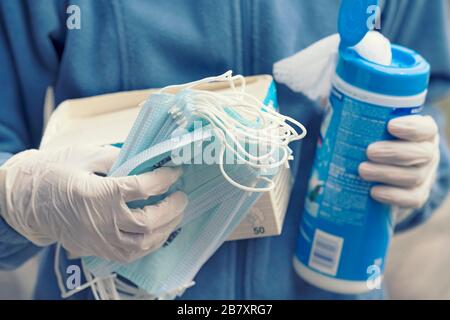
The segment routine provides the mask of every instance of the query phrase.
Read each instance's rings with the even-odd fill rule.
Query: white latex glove
[[[139,176],[117,177],[102,177],[93,173],[107,173],[117,156],[120,149],[109,146],[74,146],[55,151],[33,150],[24,151],[12,157],[0,169],[0,213],[8,224],[35,244],[43,246],[58,242],[74,256],[87,256],[91,255],[122,262],[130,262],[160,247],[179,223],[187,203],[187,196],[183,193],[177,191],[155,206],[147,206],[143,209],[128,209],[126,202],[164,193],[181,175],[181,169],[162,168]]]
[[[403,208],[412,209],[417,209],[422,207],[428,199],[433,184],[435,180],[437,168],[440,158],[438,128],[433,118],[429,116],[413,115],[393,119],[388,124],[388,131],[399,140],[377,142],[370,145],[367,150],[368,161],[361,164],[359,168],[359,175],[367,181],[383,183],[375,186],[371,189],[371,195],[375,200]]]

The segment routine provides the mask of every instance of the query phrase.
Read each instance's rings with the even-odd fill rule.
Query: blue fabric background
[[[267,1],[172,0],[168,1],[118,0],[46,0],[34,1],[0,0],[0,161],[22,150],[38,147],[43,129],[43,104],[46,87],[54,86],[56,103],[68,99],[126,90],[165,86],[170,84],[186,82],[221,73],[229,69],[245,75],[271,73],[274,62],[291,55],[317,40],[336,32],[337,16],[340,0],[273,0]],[[361,296],[342,296],[319,290],[305,283],[293,272],[292,261],[305,190],[314,153],[316,139],[321,119],[321,111],[315,105],[281,85],[278,89],[281,111],[305,123],[309,131],[307,139],[295,145],[296,160],[293,165],[296,181],[282,235],[278,237],[230,242],[223,245],[202,269],[196,278],[197,285],[187,291],[183,298],[190,299],[206,298],[221,299],[324,299],[383,298],[383,289]],[[382,31],[392,41],[414,49],[426,57],[432,66],[431,101],[447,92],[450,82],[450,61],[445,0],[387,0],[383,2]],[[0,269],[11,269],[20,265],[39,251],[43,251],[35,297],[41,299],[60,299],[53,270],[54,246],[40,249],[12,230],[0,217]],[[449,160],[444,138],[441,147],[442,156],[438,177],[430,199],[425,207],[398,228],[404,229],[423,222],[441,202],[449,187]],[[81,10],[81,30],[67,30],[66,25],[66,9],[69,4],[77,4]],[[69,260],[64,256],[61,263],[63,272],[67,264],[78,264],[79,260]],[[87,290],[75,295],[74,299],[93,298]],[[427,105],[427,112],[432,113],[438,121],[442,118],[436,110]]]

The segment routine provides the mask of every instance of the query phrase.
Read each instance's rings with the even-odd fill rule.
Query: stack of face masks
[[[172,191],[181,190],[187,194],[189,202],[180,225],[169,238],[163,247],[132,263],[124,264],[92,257],[86,257],[82,259],[87,279],[91,281],[95,296],[102,299],[118,298],[124,295],[147,298],[170,299],[182,294],[187,287],[191,286],[198,271],[235,229],[262,192],[271,190],[273,186],[272,178],[281,166],[287,165],[292,156],[288,144],[307,135],[304,126],[293,119],[283,116],[245,92],[245,79],[241,76],[233,76],[228,72],[220,76],[208,78],[184,85],[167,87],[150,96],[144,104],[116,162],[110,172],[110,176],[132,175],[150,171],[161,166],[182,165],[184,175],[165,195],[127,203],[131,207],[140,207],[156,203]],[[218,81],[227,82],[231,88],[230,92],[220,93],[194,89],[199,84]],[[111,276],[117,274],[133,283],[137,288]],[[292,124],[300,128],[301,134],[297,133]]]

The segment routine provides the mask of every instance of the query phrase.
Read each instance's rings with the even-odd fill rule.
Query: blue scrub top
[[[320,39],[337,31],[338,0],[288,0],[248,1],[172,0],[168,1],[118,0],[73,0],[69,3],[78,5],[81,13],[81,30],[66,28],[67,1],[47,0],[33,1],[1,0],[0,8],[0,162],[22,150],[38,147],[43,129],[43,104],[46,88],[53,86],[57,105],[64,100],[120,91],[156,87],[186,82],[221,73],[229,69],[244,75],[271,73],[274,62],[291,55]],[[260,239],[226,242],[195,277],[196,285],[185,292],[183,299],[330,299],[383,298],[383,289],[361,296],[343,296],[320,290],[303,282],[294,272],[292,264],[299,220],[302,213],[303,201],[321,119],[321,110],[301,95],[279,86],[280,111],[305,123],[309,131],[306,139],[294,145],[295,161],[292,166],[296,180],[281,236]],[[447,0],[387,0],[383,2],[382,32],[394,42],[418,50],[432,65],[430,101],[446,92],[450,83],[450,60],[447,25]],[[0,218],[0,269],[14,269],[40,251],[42,255],[35,295],[38,299],[60,299],[53,268],[54,246],[39,248],[17,233]],[[404,229],[418,224],[431,215],[447,193],[450,178],[448,156],[445,139],[441,139],[441,160],[438,177],[429,201],[398,229]],[[71,264],[79,264],[79,260],[68,260],[64,252],[60,270]],[[90,291],[85,289],[71,299],[93,298]],[[428,105],[425,112],[433,114],[442,126],[442,116]]]

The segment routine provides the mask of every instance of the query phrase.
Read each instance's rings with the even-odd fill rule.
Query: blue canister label
[[[419,113],[422,107],[406,107],[396,108],[380,106],[356,100],[333,87],[330,99],[329,109],[322,126],[315,160],[309,184],[296,252],[296,258],[306,267],[325,276],[351,281],[368,281],[374,267],[382,274],[384,270],[385,258],[390,239],[393,232],[393,224],[390,206],[377,202],[370,197],[370,189],[374,184],[362,180],[357,173],[360,163],[367,160],[366,151],[368,145],[376,141],[394,139],[387,131],[387,124],[390,119],[401,116]]]

